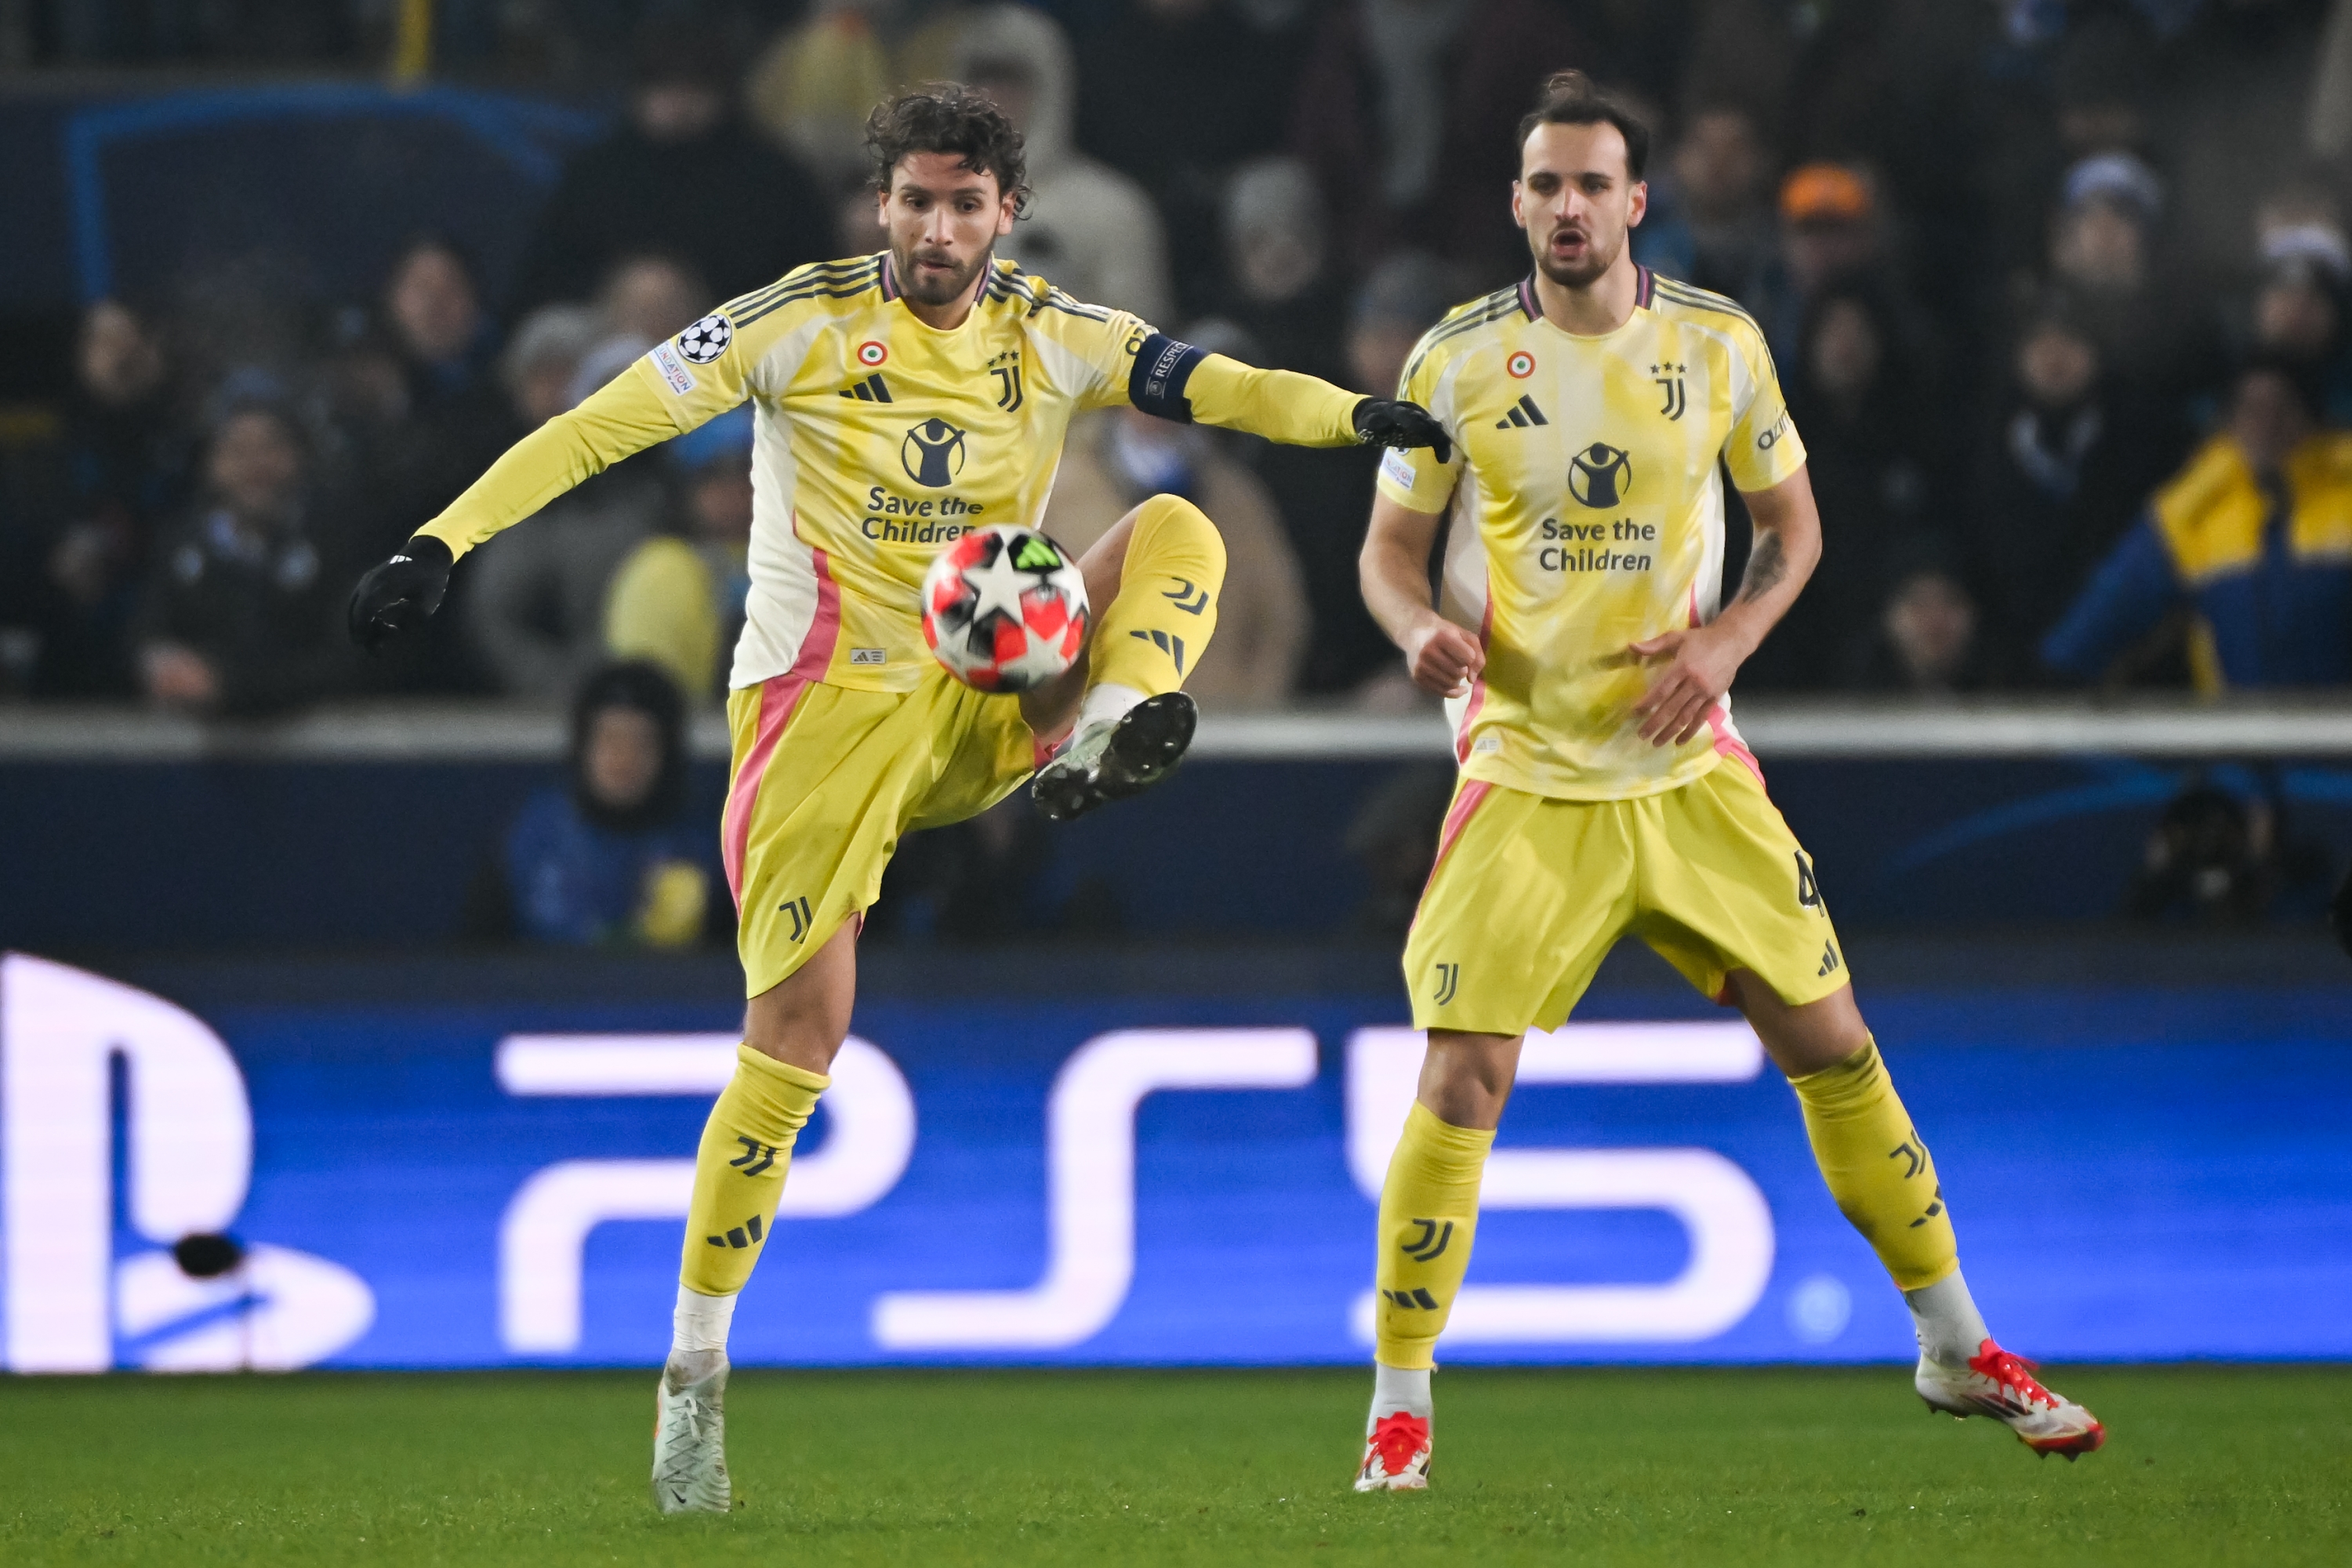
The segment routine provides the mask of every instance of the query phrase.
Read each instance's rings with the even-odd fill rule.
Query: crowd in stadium
[[[722,689],[751,517],[748,416],[733,416],[597,477],[460,571],[445,633],[394,658],[362,658],[341,631],[350,583],[530,430],[720,300],[809,261],[879,247],[859,144],[866,110],[895,82],[950,76],[983,87],[1025,130],[1034,202],[1005,250],[1080,298],[1129,309],[1202,346],[1390,395],[1412,342],[1448,306],[1515,279],[1528,263],[1507,208],[1514,123],[1546,70],[1576,64],[1636,101],[1659,130],[1639,259],[1741,302],[1764,327],[1810,453],[1827,556],[1799,607],[1740,677],[1741,690],[1942,692],[2110,684],[2232,689],[2352,681],[2352,5],[2320,0],[1116,0],[1032,6],[890,0],[522,5],[450,0],[437,6],[437,69],[517,90],[612,95],[621,110],[554,185],[513,279],[490,279],[449,239],[420,233],[363,300],[258,299],[194,279],[164,297],[101,300],[84,314],[58,435],[0,523],[0,689],[243,713],[369,692],[494,693],[561,702],[614,656],[651,659],[703,702]],[[1189,493],[1216,518],[1234,555],[1215,663],[1192,686],[1212,710],[1310,698],[1389,707],[1413,701],[1354,586],[1375,453],[1311,453],[1120,414],[1074,428],[1046,528],[1079,549],[1142,494]],[[58,1],[19,9],[0,55],[26,68],[179,63],[347,70],[373,62],[393,5]]]

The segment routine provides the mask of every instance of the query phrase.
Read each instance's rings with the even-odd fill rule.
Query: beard
[[[972,290],[981,274],[992,259],[992,248],[983,251],[966,266],[946,274],[917,269],[916,261],[921,251],[893,252],[893,263],[902,292],[918,302],[930,306],[946,306]]]
[[[1588,232],[1583,260],[1572,264],[1557,260],[1551,255],[1549,238],[1539,247],[1531,243],[1536,266],[1547,279],[1563,287],[1580,289],[1589,288],[1607,272],[1616,262],[1624,242],[1621,236],[1617,246],[1604,253]]]

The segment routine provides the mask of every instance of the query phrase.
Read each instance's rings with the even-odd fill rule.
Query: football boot
[[[662,1513],[702,1512],[727,1513],[732,1506],[731,1488],[724,1454],[723,1396],[729,1364],[723,1353],[713,1353],[716,1364],[698,1377],[692,1374],[698,1368],[672,1360],[664,1369],[657,1389],[652,1486],[654,1500]]]
[[[1402,1411],[1380,1417],[1366,1443],[1365,1453],[1353,1484],[1356,1492],[1426,1489],[1432,1458],[1431,1420]]]
[[[1194,737],[1198,710],[1192,697],[1180,690],[1148,697],[1117,719],[1083,727],[1056,756],[1037,772],[1032,795],[1044,816],[1055,822],[1071,821],[1105,803],[1138,795],[1175,769]]]
[[[2005,1351],[1988,1337],[1964,1368],[1949,1368],[1922,1356],[1915,1373],[1915,1389],[1929,1408],[1961,1418],[1979,1414],[2000,1421],[2039,1455],[2062,1454],[2070,1460],[2102,1447],[2105,1435],[2104,1426],[2084,1407],[2048,1389],[2033,1375],[2036,1364]]]

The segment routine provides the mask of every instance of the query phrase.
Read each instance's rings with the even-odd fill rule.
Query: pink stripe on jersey
[[[819,588],[814,616],[792,669],[761,683],[760,709],[751,742],[730,787],[722,819],[722,856],[730,890],[740,913],[743,873],[753,810],[769,764],[803,693],[828,671],[838,638],[840,612],[838,587],[829,574],[827,553],[812,546],[811,556]]]
[[[1759,761],[1731,728],[1727,710],[1718,701],[1708,710],[1706,721],[1714,738],[1714,749],[1717,753],[1734,758],[1747,767],[1761,786],[1765,782]]]
[[[1458,764],[1467,763],[1474,723],[1486,700],[1486,689],[1482,669],[1481,677],[1474,681],[1457,733],[1455,747]],[[1495,603],[1489,594],[1478,636],[1482,652],[1488,645]]]

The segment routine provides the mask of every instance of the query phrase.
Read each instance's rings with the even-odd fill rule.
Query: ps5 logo
[[[222,1238],[245,1205],[253,1167],[253,1123],[242,1073],[226,1046],[200,1019],[167,1001],[91,973],[19,953],[0,957],[0,1289],[5,1367],[20,1373],[98,1373],[123,1363],[169,1371],[291,1369],[324,1360],[357,1341],[374,1321],[374,1295],[355,1273],[321,1257],[262,1243],[233,1245]],[[122,1121],[129,1226],[151,1247],[117,1258],[113,1081],[119,1067],[127,1093]]]

